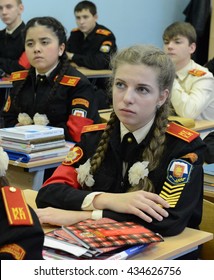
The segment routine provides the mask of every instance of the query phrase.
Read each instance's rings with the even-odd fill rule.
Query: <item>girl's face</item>
[[[167,89],[161,92],[159,91],[158,80],[158,76],[157,72],[154,68],[141,64],[142,65],[121,64],[116,71],[114,79],[113,90],[113,104],[114,110],[120,121],[125,125],[128,130],[132,132],[144,126],[151,120],[152,120],[156,113],[157,105],[163,105],[169,93]]]
[[[39,73],[43,74],[47,72],[55,66],[58,62],[59,58],[63,53],[65,49],[65,44],[59,45],[59,41],[58,38],[52,30],[44,26],[36,26],[28,29],[26,36],[25,43],[25,48],[26,54],[31,65],[36,68]]]

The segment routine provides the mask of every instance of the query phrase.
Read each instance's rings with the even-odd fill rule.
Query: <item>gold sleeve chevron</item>
[[[192,171],[192,163],[191,165],[188,161],[181,159],[175,159],[170,162],[170,163],[167,170],[167,176],[166,180],[163,185],[162,189],[159,195],[165,200],[168,202],[171,208],[174,208],[178,202],[183,191],[185,187],[188,183],[190,179],[190,175]]]
[[[176,205],[179,199],[186,184],[172,185],[166,182],[165,182],[163,186],[162,190],[160,194],[160,198],[161,197],[168,202],[171,208],[174,208]]]

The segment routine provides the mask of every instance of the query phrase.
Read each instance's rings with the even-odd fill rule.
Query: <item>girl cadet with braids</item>
[[[66,37],[65,29],[59,21],[52,17],[37,17],[29,20],[24,31],[25,48],[28,59],[31,65],[30,71],[23,71],[12,73],[13,88],[4,108],[4,114],[5,126],[8,127],[20,125],[37,124],[49,125],[64,128],[66,140],[77,142],[80,138],[82,127],[86,125],[99,122],[99,116],[95,102],[93,87],[86,77],[70,65],[65,51]]]
[[[65,161],[55,171],[39,191],[36,200],[38,208],[36,211],[41,223],[47,223],[59,225],[69,225],[88,218],[96,219],[107,217],[120,221],[124,220],[137,222],[165,236],[178,234],[187,226],[197,228],[201,221],[203,192],[203,155],[205,146],[197,133],[175,123],[169,123],[168,118],[171,90],[175,73],[174,67],[169,57],[161,49],[151,46],[137,45],[119,51],[112,59],[112,82],[113,112],[107,124],[86,126],[83,130],[81,140],[69,153]]]

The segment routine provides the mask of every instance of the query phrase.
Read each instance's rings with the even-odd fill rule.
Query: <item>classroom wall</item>
[[[105,25],[115,33],[117,39],[117,43],[119,48],[128,46],[129,45],[137,43],[144,43],[153,44],[162,48],[162,34],[167,25],[171,24],[173,21],[184,20],[183,11],[189,2],[189,0],[94,0],[93,2],[97,5],[98,11],[98,23]],[[55,17],[61,21],[65,27],[69,36],[70,30],[76,26],[76,25],[73,13],[74,6],[80,1],[72,0],[61,0],[57,1],[51,0],[22,0],[25,8],[23,15],[23,18],[25,22],[31,18],[37,16],[43,16],[50,15]],[[4,28],[2,21],[0,24],[0,29]]]

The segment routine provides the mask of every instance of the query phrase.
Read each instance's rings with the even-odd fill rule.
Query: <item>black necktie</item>
[[[37,76],[36,83],[36,90],[38,90],[38,89],[43,83],[46,78],[46,77],[47,76],[43,75],[38,74]]]
[[[121,154],[123,161],[128,162],[130,162],[131,161],[133,157],[133,153],[136,146],[137,146],[137,142],[132,133],[127,133],[123,138],[121,145]]]

